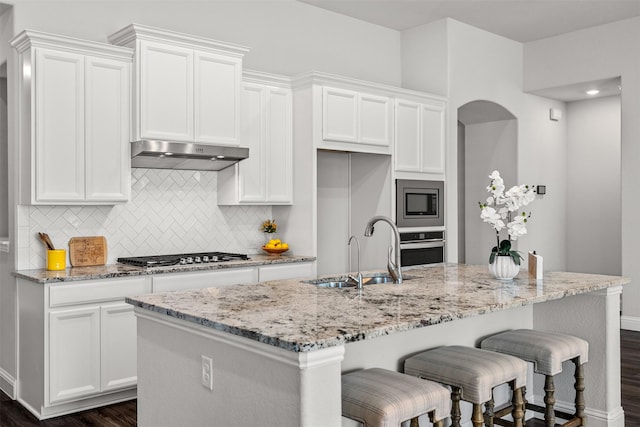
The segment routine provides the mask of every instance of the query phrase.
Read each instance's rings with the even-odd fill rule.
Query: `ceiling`
[[[451,18],[498,35],[523,43],[559,35],[586,28],[640,16],[640,0],[297,0],[305,3],[348,16],[400,31],[446,18]],[[590,89],[600,89],[599,97],[621,94],[620,78],[614,78],[536,91],[537,95],[568,102],[590,98],[585,92]]]
[[[640,0],[298,0],[298,1],[400,31],[432,22],[448,17],[504,37],[523,43],[629,18],[640,16]]]

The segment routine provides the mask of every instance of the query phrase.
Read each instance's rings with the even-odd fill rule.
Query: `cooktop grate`
[[[130,257],[125,257],[117,258],[117,262],[140,267],[158,267],[178,265],[204,264],[230,261],[235,260],[246,260],[251,259],[245,254],[240,254],[224,252],[203,252],[199,253],[175,254],[150,256]]]

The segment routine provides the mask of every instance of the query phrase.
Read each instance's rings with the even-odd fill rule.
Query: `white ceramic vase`
[[[519,270],[519,266],[513,260],[511,256],[501,256],[499,255],[495,257],[494,263],[488,265],[489,271],[491,273],[499,280],[510,281],[518,274]]]

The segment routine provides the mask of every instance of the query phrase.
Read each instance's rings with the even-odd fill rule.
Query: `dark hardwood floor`
[[[136,426],[137,405],[135,400],[86,411],[71,415],[54,418],[40,422],[17,402],[10,399],[4,393],[0,392],[0,427],[75,427],[88,426],[123,427]],[[640,426],[640,332],[621,330],[621,356],[622,400],[625,416],[626,426]],[[527,427],[536,427],[544,424],[536,421],[527,423]]]

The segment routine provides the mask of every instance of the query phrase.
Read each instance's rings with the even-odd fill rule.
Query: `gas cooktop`
[[[223,262],[235,260],[246,260],[251,259],[245,254],[240,254],[221,252],[204,252],[200,253],[175,254],[167,255],[148,256],[134,257],[127,257],[117,258],[117,262],[146,268],[179,265],[204,264]]]

